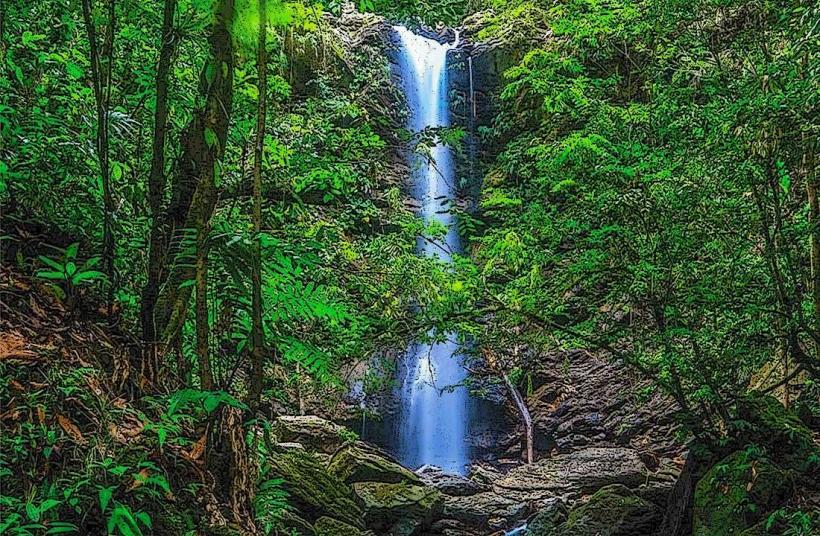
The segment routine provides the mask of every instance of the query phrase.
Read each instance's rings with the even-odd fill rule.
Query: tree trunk
[[[160,282],[160,292],[155,305],[154,324],[160,345],[166,345],[176,338],[185,319],[192,289],[191,285],[179,286],[195,277],[195,271],[191,264],[191,237],[198,233],[200,222],[209,222],[217,201],[216,177],[227,140],[232,108],[234,61],[231,35],[229,29],[234,13],[234,0],[222,0],[218,3],[209,40],[211,54],[201,74],[200,85],[204,105],[194,112],[192,120],[181,133],[181,153],[177,161],[177,172],[174,177],[171,201],[165,212],[162,225],[166,231],[162,239],[168,273]]]
[[[263,337],[261,281],[261,229],[262,225],[261,204],[261,172],[264,146],[266,113],[267,72],[266,37],[266,0],[259,0],[259,27],[257,65],[258,71],[258,110],[254,156],[253,185],[253,224],[254,230],[252,274],[252,366],[249,396],[249,404],[252,410],[257,409],[260,402],[263,385]]]
[[[200,378],[200,385],[202,390],[213,390],[214,385],[209,352],[209,322],[207,292],[208,248],[208,233],[207,222],[200,220],[198,229],[196,251],[197,255],[196,262],[196,293],[195,298],[196,316],[196,344]]]
[[[521,416],[525,429],[526,451],[526,459],[527,463],[532,463],[534,459],[533,432],[533,428],[531,416],[522,395],[511,381],[505,372],[503,378],[513,400]]]
[[[165,0],[164,7],[161,45],[156,80],[156,94],[155,119],[152,144],[152,158],[148,186],[148,197],[152,220],[149,243],[149,254],[147,272],[147,281],[142,294],[141,313],[141,323],[144,346],[146,351],[143,363],[143,376],[151,383],[155,383],[160,375],[160,363],[158,358],[154,310],[158,294],[163,265],[162,224],[161,214],[166,183],[165,166],[165,144],[167,127],[169,74],[174,50],[174,15],[178,0]]]
[[[803,138],[804,149],[802,166],[804,170],[809,208],[809,214],[808,218],[810,229],[810,251],[811,285],[813,309],[813,321],[811,327],[820,333],[820,199],[818,199],[818,191],[820,185],[818,185],[814,154],[816,142],[812,136],[804,133]],[[820,345],[818,345],[816,357],[820,358]]]
[[[97,124],[95,143],[100,171],[103,200],[103,262],[109,281],[107,299],[109,322],[113,322],[113,307],[116,278],[114,265],[115,243],[113,232],[113,218],[114,208],[109,153],[109,113],[112,83],[113,49],[116,23],[115,10],[115,0],[108,0],[108,22],[102,44],[98,43],[97,31],[93,20],[91,0],[83,0],[82,5],[84,23],[89,43],[89,57],[91,65],[93,92],[95,97]]]

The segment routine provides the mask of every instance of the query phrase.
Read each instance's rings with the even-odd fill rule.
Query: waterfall
[[[458,352],[458,346],[450,336],[447,342],[433,344],[414,343],[408,349],[397,389],[400,407],[393,433],[393,449],[400,461],[413,468],[426,464],[436,465],[448,471],[463,474],[469,461],[468,436],[471,398],[466,388],[460,385],[467,375]],[[398,25],[395,29],[400,39],[398,69],[403,83],[409,110],[408,129],[415,134],[429,127],[449,126],[449,107],[447,91],[447,52],[456,45],[444,44],[415,34]],[[461,251],[460,240],[447,206],[456,197],[454,163],[450,149],[439,143],[431,152],[431,157],[410,156],[414,196],[421,205],[420,216],[426,221],[438,220],[448,228],[445,238],[435,241],[419,239],[417,246],[419,254],[436,257],[447,262],[453,253]]]

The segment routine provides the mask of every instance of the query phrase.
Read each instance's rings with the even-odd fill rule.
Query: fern
[[[310,374],[324,383],[332,382],[333,376],[331,372],[332,358],[329,354],[319,348],[291,337],[285,337],[280,342],[280,351],[285,361],[300,364],[306,368]]]

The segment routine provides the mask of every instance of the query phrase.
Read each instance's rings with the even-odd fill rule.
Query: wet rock
[[[361,536],[364,534],[359,529],[346,523],[342,522],[338,520],[326,517],[321,517],[316,522],[314,527],[316,536]]]
[[[661,511],[654,505],[640,498],[623,485],[615,484],[600,489],[585,503],[572,509],[566,521],[553,534],[557,536],[653,536],[655,529],[661,518]],[[543,533],[532,536],[546,536],[551,533]]]
[[[573,494],[590,493],[609,484],[622,484],[629,487],[637,487],[646,479],[647,469],[637,452],[633,449],[591,447],[541,460],[534,463],[517,467],[493,483],[495,492],[524,501],[542,501],[559,494]]]
[[[433,488],[407,483],[359,482],[353,484],[353,488],[364,504],[364,517],[367,528],[386,536],[412,536],[429,527],[442,508],[443,496]]]
[[[448,473],[438,467],[430,465],[425,465],[415,471],[424,483],[435,488],[446,495],[453,496],[471,496],[483,491],[488,491],[491,486],[454,474]]]
[[[700,480],[695,488],[693,522],[693,536],[733,536],[751,527],[763,518],[771,511],[783,504],[790,494],[792,483],[788,473],[765,459],[757,459],[747,451],[738,451],[728,456],[713,466]]]
[[[399,483],[400,482],[419,483],[419,478],[412,472],[376,449],[360,442],[343,445],[331,458],[328,467],[328,472],[347,483],[368,482]]]
[[[271,468],[271,475],[283,479],[283,488],[288,494],[288,502],[306,521],[313,522],[322,517],[330,517],[363,529],[362,520],[364,516],[363,504],[350,487],[338,478],[329,474],[319,460],[310,453],[298,450],[291,450],[279,453],[274,453],[268,458]]]
[[[525,502],[519,501],[491,491],[480,493],[470,496],[445,497],[442,518],[456,520],[465,525],[479,529],[492,529],[497,530],[509,528],[529,514],[529,507]]]
[[[279,416],[274,423],[273,430],[279,441],[283,443],[299,443],[309,450],[328,454],[332,454],[349,439],[350,433],[346,428],[316,416]]]

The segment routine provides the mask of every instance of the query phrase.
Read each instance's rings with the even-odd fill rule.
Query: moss
[[[698,483],[695,490],[694,519],[694,536],[737,536],[756,523],[768,512],[779,506],[788,495],[791,485],[791,480],[787,472],[766,460],[757,458],[749,451],[739,451],[730,455],[711,468]]]
[[[620,484],[614,484],[600,489],[584,504],[573,509],[564,524],[556,533],[565,536],[571,535],[576,536],[591,535],[602,536],[625,536],[637,534],[651,533],[651,529],[657,522],[659,512],[655,506],[634,494],[631,490]]]
[[[315,527],[316,536],[361,536],[362,532],[357,528],[338,520],[326,517],[322,517],[316,521]]]
[[[361,502],[348,485],[328,473],[317,458],[308,452],[294,450],[272,455],[269,460],[273,474],[284,480],[283,488],[289,495],[288,501],[304,517],[309,521],[315,521],[321,517],[326,516],[341,520],[353,526],[361,528],[364,515]]]
[[[362,444],[348,444],[335,453],[328,466],[328,472],[348,483],[361,482],[377,482],[396,483],[403,482],[420,483],[419,479],[414,473]]]
[[[443,496],[437,490],[425,486],[403,483],[362,482],[353,484],[354,489],[365,504],[367,526],[379,531],[387,531],[393,534],[413,534],[419,526],[425,526],[432,522],[433,516],[440,511],[443,505]]]
[[[740,434],[742,443],[753,443],[765,446],[774,460],[784,468],[804,470],[814,449],[811,431],[805,426],[795,413],[786,409],[775,397],[754,393],[739,400],[736,406],[737,419],[749,425],[743,426]]]
[[[559,499],[539,512],[528,524],[527,536],[553,536],[559,534],[559,528],[566,520],[568,516],[568,512],[565,505]]]

